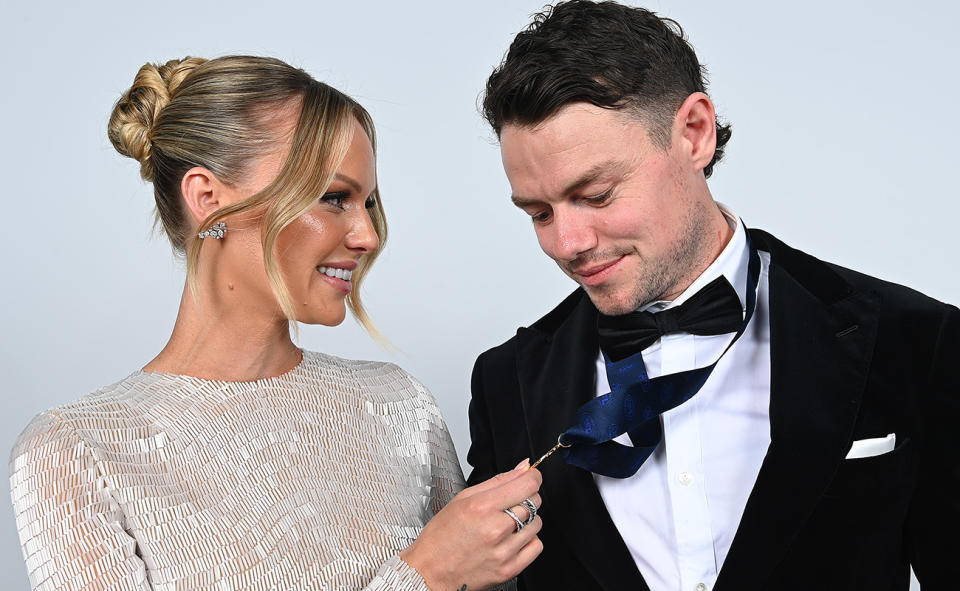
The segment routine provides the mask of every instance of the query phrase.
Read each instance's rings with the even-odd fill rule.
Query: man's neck
[[[713,202],[712,211],[710,215],[707,229],[702,235],[700,253],[695,259],[690,271],[663,295],[656,301],[673,301],[691,286],[718,258],[734,236],[735,228],[716,202]]]

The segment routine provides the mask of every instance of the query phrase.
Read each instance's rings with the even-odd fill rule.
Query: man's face
[[[540,246],[569,276],[582,286],[600,312],[611,315],[624,314],[654,300],[675,298],[709,263],[709,255],[703,252],[711,214],[717,214],[698,168],[690,163],[689,152],[675,136],[667,150],[652,143],[641,120],[627,113],[582,103],[565,105],[555,116],[534,127],[504,125],[500,137],[503,164],[512,189],[514,203],[531,216]]]

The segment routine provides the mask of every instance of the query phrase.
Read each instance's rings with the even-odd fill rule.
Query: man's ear
[[[676,115],[672,132],[674,142],[680,141],[679,145],[688,156],[691,164],[697,171],[703,170],[712,161],[716,147],[716,117],[715,108],[711,100],[705,93],[697,92],[690,95],[679,108]]]
[[[185,201],[187,209],[191,216],[194,226],[198,226],[211,214],[221,208],[220,197],[222,185],[208,169],[201,167],[193,167],[184,174],[181,183],[181,193]]]

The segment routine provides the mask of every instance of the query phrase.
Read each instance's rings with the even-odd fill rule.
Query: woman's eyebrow
[[[354,179],[346,175],[339,173],[335,173],[335,179],[340,180],[346,183],[352,187],[358,193],[362,191],[362,188],[360,183]]]

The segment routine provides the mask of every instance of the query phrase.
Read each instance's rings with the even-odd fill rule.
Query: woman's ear
[[[193,226],[198,226],[210,215],[222,207],[220,194],[224,187],[208,169],[201,167],[193,167],[184,174],[181,183],[181,193],[192,219]]]

